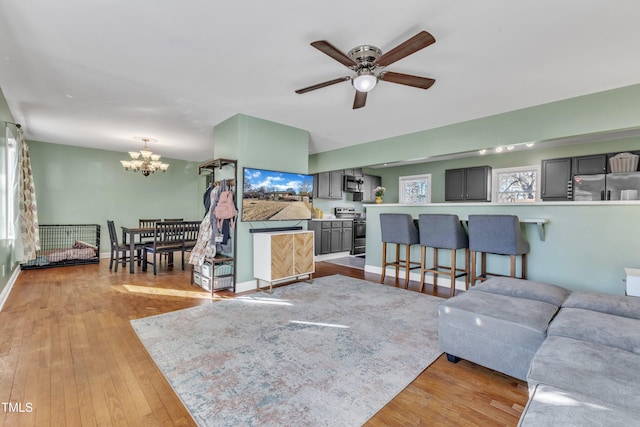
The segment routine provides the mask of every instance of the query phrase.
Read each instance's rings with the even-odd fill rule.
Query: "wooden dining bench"
[[[148,263],[154,265],[154,275],[157,275],[158,255],[163,253],[172,254],[175,252],[180,251],[182,255],[182,268],[184,271],[185,226],[185,222],[156,222],[154,227],[153,240],[152,242],[144,246],[143,265],[141,270],[146,271]],[[149,253],[154,257],[152,262],[148,260]]]

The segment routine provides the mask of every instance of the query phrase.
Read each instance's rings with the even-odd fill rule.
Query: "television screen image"
[[[275,171],[245,167],[243,173],[242,212],[241,221],[270,221],[293,220],[307,220],[312,218],[312,207],[313,175]]]

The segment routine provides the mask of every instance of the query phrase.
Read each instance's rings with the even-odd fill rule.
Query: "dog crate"
[[[34,269],[99,263],[100,235],[100,224],[56,224],[54,225],[39,225],[40,249],[36,254],[36,258],[20,265],[22,269]]]

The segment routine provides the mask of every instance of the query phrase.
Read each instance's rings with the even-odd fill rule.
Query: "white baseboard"
[[[21,267],[16,267],[18,268],[15,268],[13,273],[9,279],[6,286],[5,287],[0,295],[0,311],[1,311],[12,289],[12,288],[16,281],[21,271]]]
[[[254,279],[249,281],[238,283],[236,283],[235,289],[235,293],[240,293],[249,291],[256,290],[256,280]]]
[[[365,272],[368,272],[381,275],[382,271],[381,266],[365,265]],[[437,286],[443,287],[450,288],[450,282],[449,278],[438,277]],[[455,288],[457,289],[466,290],[464,279],[463,281],[457,280],[455,282]],[[420,281],[420,274],[415,272],[410,272],[409,279],[413,281]],[[389,268],[389,266],[386,270],[387,277],[395,277],[395,268]],[[425,276],[425,283],[433,284],[433,276],[429,274]],[[405,277],[405,273],[404,269],[400,269],[399,274],[399,278],[404,279]]]

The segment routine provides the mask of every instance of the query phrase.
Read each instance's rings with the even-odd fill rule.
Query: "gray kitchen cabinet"
[[[314,176],[314,197],[318,198],[333,199],[342,199],[342,171],[331,171],[329,172],[325,172],[319,173]]]
[[[341,221],[332,224],[330,242],[330,253],[334,253],[342,251],[342,237],[343,233],[341,225]]]
[[[330,224],[326,224],[329,226],[325,228],[322,228],[320,234],[319,232],[320,244],[320,249],[321,247],[320,253],[323,254],[327,254],[331,252],[331,245],[330,247],[331,239],[331,231]]]
[[[445,201],[461,201],[465,200],[465,169],[450,169],[445,171]]]
[[[610,172],[609,158],[618,153],[604,153],[600,154],[541,160],[541,196],[543,201],[562,201],[573,200],[572,185],[572,179],[574,175],[592,175],[605,174]],[[640,151],[631,153],[639,155]]]
[[[341,251],[351,251],[352,244],[353,240],[353,221],[343,221]]]
[[[363,176],[363,173],[362,168],[350,168],[352,169],[347,169],[343,170],[343,173],[346,175],[350,175],[359,177]]]
[[[491,166],[480,166],[478,167],[451,169],[445,171],[445,201],[490,201],[490,190]]]
[[[572,162],[572,158],[560,158],[552,159],[542,160],[541,167],[541,189],[543,201],[562,201],[571,200],[571,196],[569,190],[571,180]]]
[[[375,200],[374,189],[381,185],[381,176],[369,175],[366,174],[362,176],[364,180],[362,188],[362,202],[374,202]]]
[[[351,250],[353,231],[353,221],[338,221],[331,221],[331,236],[330,253],[342,252]]]
[[[593,155],[574,157],[571,160],[572,174],[577,175],[600,174],[607,173],[608,156],[605,154],[601,154],[597,155]]]
[[[350,251],[353,237],[353,221],[329,220],[316,220],[309,222],[309,229],[314,231],[315,245],[315,255],[322,255],[339,252]]]
[[[321,255],[330,253],[331,233],[331,221],[311,220],[313,221],[309,221],[308,229],[314,231],[314,255]]]

